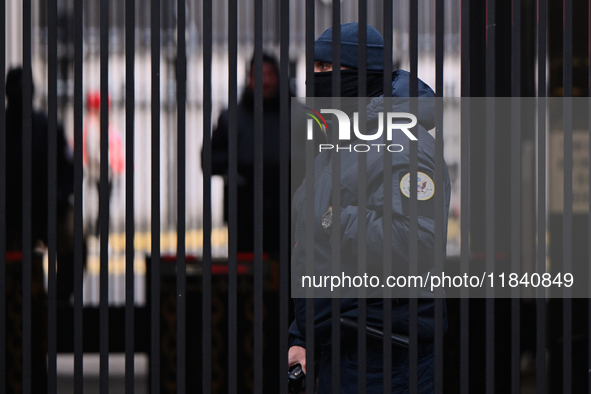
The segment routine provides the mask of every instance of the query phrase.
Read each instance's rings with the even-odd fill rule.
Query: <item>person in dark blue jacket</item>
[[[280,122],[279,99],[279,67],[276,59],[268,54],[263,54],[263,77],[262,82],[264,115],[263,120],[263,194],[263,250],[275,257],[279,250],[279,179],[280,157],[278,148],[280,139],[279,126]],[[236,116],[238,120],[237,135],[238,144],[237,161],[237,187],[238,199],[237,220],[238,236],[237,247],[239,252],[252,252],[254,248],[254,201],[255,157],[254,153],[255,139],[255,99],[254,56],[251,61],[248,83],[237,108]],[[229,168],[229,126],[231,113],[225,109],[220,115],[217,125],[212,135],[212,174],[227,176]],[[225,179],[224,219],[228,220],[229,195],[227,179]]]
[[[371,149],[366,154],[344,149],[340,150],[341,170],[340,176],[341,204],[338,211],[331,203],[332,187],[332,150],[322,150],[316,157],[314,163],[314,221],[312,225],[306,223],[306,182],[296,191],[292,200],[296,242],[292,255],[292,293],[294,300],[296,318],[289,330],[289,365],[301,364],[306,371],[306,308],[305,289],[297,288],[306,272],[307,248],[313,248],[314,272],[329,272],[332,262],[332,236],[340,236],[341,267],[349,268],[356,274],[359,214],[358,185],[362,175],[365,179],[366,268],[368,272],[382,272],[384,263],[391,264],[393,274],[409,275],[409,235],[410,231],[408,179],[410,171],[410,150],[409,135],[394,132],[390,143],[398,146],[396,153],[391,153],[392,187],[391,247],[392,260],[387,262],[383,260],[384,196],[384,150]],[[418,219],[417,272],[424,277],[433,270],[435,255],[445,256],[445,247],[436,251],[434,213],[438,209],[443,210],[443,232],[447,227],[447,215],[449,208],[451,188],[447,168],[443,169],[444,177],[442,190],[434,189],[435,158],[435,141],[427,131],[434,127],[434,94],[430,87],[418,80],[419,108],[416,129],[418,141],[418,177],[425,181],[418,183]],[[367,106],[365,110],[367,130],[364,134],[371,135],[378,131],[381,114],[388,112],[409,112],[408,101],[400,100],[386,106],[383,97],[383,39],[379,32],[367,25]],[[418,393],[429,393],[433,391],[434,300],[431,294],[419,289],[417,330],[418,342]],[[314,335],[319,393],[332,393],[331,327],[333,319],[331,298],[314,298]],[[357,97],[359,92],[358,69],[358,23],[349,23],[341,26],[341,97]],[[332,29],[327,29],[315,43],[315,97],[332,97]],[[358,392],[357,371],[357,334],[343,328],[340,347],[340,392],[353,393]],[[382,341],[368,340],[366,355],[367,368],[366,393],[383,393]],[[408,392],[409,381],[409,352],[393,346],[392,373],[392,393]],[[400,297],[392,301],[392,327],[394,334],[409,335],[410,317],[408,298]],[[367,298],[367,326],[379,330],[383,327],[383,298]],[[410,79],[408,71],[396,70],[392,78],[392,96],[396,98],[409,97]],[[341,317],[356,322],[358,317],[358,298],[341,298]],[[347,144],[368,143],[353,135],[349,141],[339,141],[335,131],[327,135],[327,144],[343,146]],[[340,229],[335,231],[327,218],[340,211]],[[366,156],[366,174],[358,175],[358,159],[361,153]],[[306,231],[309,227],[314,229],[314,245],[306,245]],[[435,207],[435,193],[443,193],[443,206]],[[352,118],[351,111],[343,110]]]

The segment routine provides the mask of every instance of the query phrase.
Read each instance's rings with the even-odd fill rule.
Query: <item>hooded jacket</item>
[[[372,149],[366,153],[357,153],[352,149],[339,151],[341,162],[340,186],[341,190],[341,207],[337,211],[333,206],[333,215],[340,213],[340,229],[332,229],[330,234],[323,230],[322,219],[331,204],[332,186],[331,151],[320,152],[314,161],[314,225],[314,246],[314,272],[331,272],[332,257],[332,237],[340,236],[340,251],[343,270],[351,269],[350,275],[357,275],[359,202],[358,197],[358,188],[360,177],[358,173],[358,157],[366,154],[366,209],[364,213],[366,229],[366,273],[380,275],[383,271],[384,235],[383,231],[384,185],[383,173],[384,167],[383,150]],[[390,143],[402,146],[402,151],[391,154],[392,186],[391,250],[392,254],[391,266],[393,275],[409,275],[409,221],[409,199],[401,191],[401,179],[410,172],[410,140],[403,132],[394,132]],[[443,228],[445,240],[451,190],[448,172],[444,164],[443,190],[437,190],[437,184],[434,193],[443,193],[443,207],[434,207],[436,198],[432,197],[418,203],[418,243],[417,247],[418,273],[423,275],[433,268],[435,253],[445,256],[445,246],[439,251],[435,250],[435,232],[434,213],[436,209],[443,209]],[[426,131],[434,127],[434,99],[419,100],[418,125],[418,170],[434,180],[435,166],[435,139]],[[296,243],[292,255],[292,287],[301,285],[301,277],[306,274],[306,199],[304,182],[292,199],[292,213],[295,226]],[[327,346],[331,344],[332,304],[331,298],[314,298],[314,312],[315,342],[321,346]],[[430,294],[419,293],[418,310],[418,338],[422,341],[432,341],[434,337],[434,301]],[[394,101],[391,108],[384,108],[384,98],[373,98],[368,102],[366,110],[368,134],[374,134],[377,129],[379,114],[386,112],[409,112],[408,101]],[[296,345],[305,347],[306,317],[306,298],[294,298],[296,320],[290,326],[290,346]],[[408,335],[410,318],[407,298],[396,298],[392,304],[392,322],[393,332]],[[383,303],[382,298],[367,298],[367,325],[378,329],[382,329]],[[409,97],[409,72],[398,70],[393,73],[392,97]],[[341,317],[357,320],[357,298],[341,298]],[[434,92],[419,79],[419,98],[434,98]],[[330,143],[343,145],[343,141],[337,141],[335,133],[330,138]],[[369,142],[351,138],[350,144]]]

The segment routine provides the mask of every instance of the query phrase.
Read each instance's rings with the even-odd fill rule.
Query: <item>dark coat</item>
[[[236,114],[237,120],[237,209],[238,251],[254,251],[254,195],[255,161],[254,98],[252,93],[247,89],[238,105]],[[263,210],[263,250],[270,253],[279,252],[279,220],[280,190],[279,186],[280,166],[280,127],[279,98],[264,101],[263,116]],[[217,126],[212,135],[212,174],[227,176],[229,163],[229,121],[231,114],[226,110],[220,114]],[[229,202],[228,183],[226,177],[224,206],[225,210],[225,219],[228,220],[228,206]]]
[[[331,272],[331,237],[340,236],[342,267],[356,275],[358,252],[358,187],[360,176],[358,172],[358,159],[361,154],[344,150],[340,152],[341,164],[341,190],[340,231],[333,229],[330,235],[322,230],[322,218],[331,203],[332,186],[331,151],[323,151],[315,158],[314,201],[314,272]],[[392,211],[391,230],[392,270],[394,275],[404,275],[409,273],[409,215],[408,198],[401,193],[400,180],[410,171],[409,140],[403,133],[393,133],[392,143],[403,145],[402,152],[391,154],[392,183]],[[365,176],[366,186],[366,207],[367,273],[383,273],[383,213],[384,195],[383,172],[384,168],[383,153],[374,149],[366,153],[367,163]],[[424,274],[433,268],[435,253],[445,256],[445,250],[435,251],[434,209],[443,209],[444,227],[446,230],[451,188],[447,168],[444,167],[443,207],[434,207],[435,197],[418,203],[418,274]],[[292,290],[302,282],[297,279],[306,274],[306,242],[305,181],[294,196],[292,206],[293,219],[296,224],[296,243],[292,256]],[[434,127],[434,100],[425,100],[420,103],[418,134],[418,170],[433,178],[435,171],[435,140],[426,130]],[[315,339],[320,346],[331,344],[331,298],[315,298]],[[418,338],[423,341],[431,341],[434,336],[434,302],[432,298],[419,299],[418,316]],[[296,319],[290,328],[290,345],[305,346],[306,314],[306,298],[294,298]],[[392,323],[394,332],[408,335],[409,319],[408,300],[401,298],[392,303]],[[376,127],[365,134],[373,134],[377,130],[378,112],[409,112],[408,108],[395,107],[384,109],[382,98],[373,98],[367,105],[367,124]],[[383,302],[381,298],[368,298],[367,303],[367,321],[370,326],[382,329]],[[399,70],[393,74],[392,97],[409,97],[409,73]],[[357,298],[341,298],[341,316],[357,320]],[[419,97],[432,98],[434,92],[419,80]],[[336,141],[333,134],[331,143],[342,145],[343,141]],[[366,143],[367,141],[352,140],[351,143]]]
[[[6,225],[9,248],[21,249],[23,200],[22,190],[23,186],[22,169],[23,136],[22,127],[23,123],[21,106],[8,106],[6,112],[6,188],[7,192],[6,201]],[[31,211],[32,223],[32,239],[47,242],[48,190],[48,119],[46,115],[38,111],[32,111],[32,143],[31,147],[32,161],[30,169],[31,173],[32,203]],[[57,198],[57,212],[58,220],[65,212],[69,206],[69,198],[73,191],[74,168],[72,154],[66,140],[62,126],[58,124],[57,135],[57,187],[55,191]]]

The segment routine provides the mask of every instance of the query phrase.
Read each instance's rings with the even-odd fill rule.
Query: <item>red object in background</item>
[[[7,251],[5,255],[6,261],[9,262],[13,262],[22,261],[23,257],[23,255],[21,251]]]
[[[100,100],[101,100],[99,91],[90,91],[87,95],[87,110],[99,110],[100,108]],[[108,96],[108,107],[110,110],[111,102],[111,98],[109,94]]]
[[[247,274],[251,271],[250,264],[254,262],[254,252],[239,252],[237,255],[237,262],[239,262],[236,269],[238,274]],[[229,264],[217,264],[212,264],[211,272],[215,275],[227,275],[229,272]],[[177,259],[177,255],[165,255],[161,257],[161,261],[165,263],[176,263]],[[198,263],[202,261],[200,258],[192,255],[187,255],[185,258],[187,263]],[[263,253],[263,261],[268,261],[269,257],[268,253]]]
[[[100,118],[98,113],[101,101],[100,92],[96,91],[90,91],[87,95],[87,107],[88,115],[84,125],[83,136],[83,163],[87,168],[89,165],[89,149],[101,149],[97,139],[100,134]],[[118,175],[124,173],[125,169],[125,159],[123,142],[118,128],[110,122],[108,127],[109,131],[109,165],[113,173]],[[98,164],[98,157],[95,151],[93,163],[96,167]],[[108,94],[108,104],[109,110],[111,105],[111,98]],[[91,147],[88,147],[89,138],[92,140]],[[90,137],[89,133],[93,134]]]
[[[237,261],[246,262],[254,262],[254,252],[238,252],[237,255]],[[268,261],[269,257],[268,253],[263,252],[263,261]]]

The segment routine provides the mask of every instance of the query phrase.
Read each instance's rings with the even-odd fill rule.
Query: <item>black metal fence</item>
[[[144,353],[149,357],[150,392],[287,392],[288,327],[292,318],[290,288],[290,95],[313,95],[314,40],[325,28],[351,21],[376,26],[385,39],[385,86],[390,86],[392,61],[411,72],[411,97],[419,75],[430,83],[438,97],[588,97],[591,85],[591,2],[533,0],[357,2],[299,1],[149,1],[68,0],[48,1],[0,1],[1,76],[10,64],[22,63],[22,114],[20,215],[19,244],[11,243],[11,214],[10,151],[6,109],[0,109],[0,312],[0,386],[8,392],[59,392],[58,354],[73,354],[73,392],[91,392],[82,360],[89,353],[100,354],[99,392],[113,391],[109,366],[112,353],[125,353],[125,392],[140,391],[135,383],[135,354]],[[502,130],[471,116],[464,100],[457,139],[446,139],[442,112],[437,113],[436,164],[442,168],[445,144],[456,149],[445,153],[457,198],[450,220],[447,260],[434,262],[439,271],[466,272],[503,263],[519,273],[526,264],[543,272],[560,261],[566,268],[591,262],[589,126],[577,130],[565,122],[562,138],[555,139],[544,109],[536,119],[523,119],[518,110],[511,113],[514,126]],[[591,393],[591,312],[588,299],[550,299],[540,291],[529,298],[471,299],[467,296],[435,302],[435,393],[496,392]],[[279,182],[277,186],[280,205],[279,248],[269,256],[264,249],[264,162],[263,50],[279,57]],[[100,97],[114,96],[111,113],[109,100],[100,101],[100,179],[98,183],[98,297],[93,304],[85,301],[92,271],[88,248],[88,190],[84,155],[85,105],[89,79],[100,82]],[[253,226],[246,230],[255,236],[250,255],[237,248],[244,229],[238,228],[240,171],[238,131],[243,64],[253,54],[254,79]],[[213,180],[211,130],[222,107],[228,107],[227,253],[215,253],[216,207],[224,196]],[[33,121],[33,78],[47,116],[46,177],[47,230],[40,248],[34,227],[36,138]],[[72,138],[73,174],[71,265],[61,251],[67,242],[58,207],[58,115]],[[114,112],[121,119],[126,169],[120,185],[119,228],[114,231],[109,160],[109,121]],[[418,335],[410,329],[410,392],[417,392]],[[122,233],[124,264],[114,273],[112,232]],[[365,334],[360,332],[359,393],[365,378]],[[120,304],[114,303],[110,288],[116,275],[124,281]],[[186,243],[194,229],[202,233],[202,243],[194,250]],[[164,232],[176,233],[174,249],[162,245]],[[149,233],[149,247],[139,251],[137,233]],[[410,327],[417,325],[417,303],[410,300]],[[145,302],[138,302],[138,278],[145,283]],[[383,320],[391,323],[391,299],[386,299]],[[337,318],[331,330],[337,344],[342,333]],[[577,279],[591,282],[591,270],[584,268]],[[314,365],[314,344],[310,340],[307,365]],[[360,325],[365,326],[365,303],[359,303]],[[562,152],[548,154],[556,140],[564,146]],[[195,182],[201,204],[193,211]],[[444,246],[443,231],[436,231],[436,245]],[[22,59],[13,55],[15,41],[21,45]],[[22,6],[22,21],[15,21],[13,10]],[[145,274],[138,266],[138,253],[145,258]],[[411,219],[416,225],[417,207],[410,205]],[[553,162],[559,162],[558,177],[551,174]],[[313,388],[315,376],[309,372],[306,385]],[[202,154],[195,177],[194,155]],[[444,308],[448,317],[447,334],[443,327]],[[8,90],[4,79],[0,79],[0,93]],[[333,315],[339,315],[339,302],[333,302]],[[550,201],[560,185],[560,200]],[[310,299],[308,321],[314,317]],[[442,215],[434,217],[441,230]],[[305,335],[314,338],[312,326]],[[385,346],[386,360],[392,347]]]

